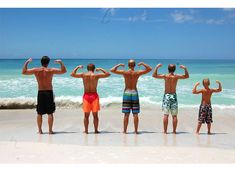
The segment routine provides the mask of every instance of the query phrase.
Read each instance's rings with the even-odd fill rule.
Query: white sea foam
[[[31,109],[36,107],[36,98],[32,97],[28,97],[20,96],[22,97],[12,98],[0,98],[0,109]],[[55,98],[55,102],[57,107],[60,108],[77,108],[81,107],[82,103],[82,96],[76,96],[78,97],[72,96],[60,96]],[[114,105],[120,105],[121,107],[122,101],[122,97],[108,97],[104,98],[100,98],[100,103],[102,107],[108,107]],[[156,101],[151,100],[151,97],[140,97],[140,103],[141,107],[161,107],[162,102],[160,101],[162,100]],[[226,109],[235,109],[235,105],[214,104],[213,103],[213,108]],[[180,108],[197,108],[200,106],[198,105],[178,104]]]

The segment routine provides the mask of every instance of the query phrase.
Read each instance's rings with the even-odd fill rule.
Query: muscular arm
[[[197,86],[201,83],[197,82],[194,86],[194,87],[192,91],[193,94],[198,94],[202,93],[202,90],[197,90]]]
[[[117,71],[118,67],[122,66],[122,67],[126,66],[123,64],[119,64],[110,69],[111,72],[116,74],[120,74],[120,75],[124,74],[125,70],[118,70]]]
[[[99,78],[105,78],[110,76],[110,73],[105,70],[102,68],[97,68],[96,70],[97,72],[100,71],[104,72],[101,74],[97,74],[95,75]]]
[[[216,90],[215,88],[211,90],[214,92],[221,92],[222,91],[222,87],[221,83],[217,80],[216,82],[219,86]]]
[[[189,78],[189,74],[187,68],[185,66],[181,65],[180,68],[184,69],[185,73],[184,75],[177,75],[177,78],[180,79],[185,79]]]
[[[78,66],[74,69],[70,75],[73,77],[78,78],[82,78],[83,77],[83,73],[76,73],[78,69],[84,68],[82,67],[84,66],[80,65]]]
[[[149,73],[152,69],[150,66],[142,62],[141,62],[137,65],[140,66],[144,66],[145,68],[145,70],[142,70],[138,71],[138,74],[141,75]]]
[[[29,69],[28,70],[28,65],[31,61],[32,63],[32,58],[29,58],[25,63],[22,70],[22,74],[26,75],[30,75],[35,74],[36,70],[35,68]]]
[[[158,74],[158,70],[162,65],[163,64],[158,64],[155,68],[153,73],[152,76],[152,77],[157,78],[164,79],[165,78],[165,74]]]
[[[61,65],[61,68],[60,69],[54,68],[52,68],[53,75],[54,74],[63,74],[67,72],[66,68],[61,60],[55,60],[55,63],[57,63]]]
[[[67,71],[62,61],[60,60],[55,60],[55,64],[56,63],[60,64],[60,69],[56,68],[52,68],[53,75],[54,74],[63,74],[67,72]]]

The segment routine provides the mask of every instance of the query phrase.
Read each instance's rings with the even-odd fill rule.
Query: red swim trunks
[[[93,112],[98,112],[100,109],[99,101],[99,97],[97,93],[84,93],[83,98],[83,111],[86,113],[88,113],[92,111]]]

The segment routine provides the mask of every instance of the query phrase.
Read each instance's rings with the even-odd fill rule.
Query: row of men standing
[[[22,74],[27,75],[35,75],[38,84],[37,111],[37,117],[38,133],[43,134],[42,127],[42,114],[48,114],[49,134],[53,134],[53,124],[55,108],[52,80],[54,74],[63,74],[67,72],[66,68],[61,60],[56,60],[54,61],[62,66],[59,68],[49,68],[48,66],[51,59],[47,56],[43,56],[41,59],[41,67],[28,69],[28,64],[32,62],[32,58],[28,59],[23,66]],[[138,66],[143,66],[144,70],[135,70],[136,62],[132,59],[128,61],[128,69],[126,70],[118,68],[126,66],[123,64],[118,64],[109,70],[113,73],[118,74],[123,76],[125,81],[125,87],[123,95],[122,113],[124,113],[123,126],[123,133],[127,133],[128,122],[130,113],[132,112],[134,120],[134,132],[138,134],[138,127],[139,119],[138,115],[140,111],[139,97],[137,88],[137,84],[139,77],[150,72],[153,69],[148,65],[142,62],[138,63]],[[105,78],[110,76],[109,72],[102,68],[95,68],[95,64],[87,64],[87,72],[81,73],[76,72],[84,67],[81,64],[72,71],[71,76],[77,78],[82,78],[84,86],[83,104],[84,118],[84,133],[88,133],[89,116],[92,112],[94,120],[94,127],[95,133],[99,133],[98,126],[99,122],[98,113],[100,109],[99,98],[97,91],[98,80],[101,78]],[[164,133],[167,133],[168,119],[169,114],[172,114],[173,124],[173,133],[176,133],[177,123],[178,106],[176,90],[177,82],[180,79],[190,78],[186,67],[182,65],[180,67],[185,71],[185,75],[174,74],[176,67],[173,63],[168,65],[168,74],[158,74],[158,70],[163,64],[158,64],[155,69],[152,76],[156,78],[165,80],[165,91],[163,99],[162,110],[164,115],[163,119]]]

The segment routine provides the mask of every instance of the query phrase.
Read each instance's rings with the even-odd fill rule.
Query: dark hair
[[[41,65],[47,67],[50,61],[50,58],[47,56],[43,56],[41,59]]]
[[[89,71],[93,71],[93,73],[95,69],[95,65],[91,63],[87,65],[87,70]]]
[[[174,73],[176,68],[175,64],[170,64],[169,63],[168,68],[169,73]]]

